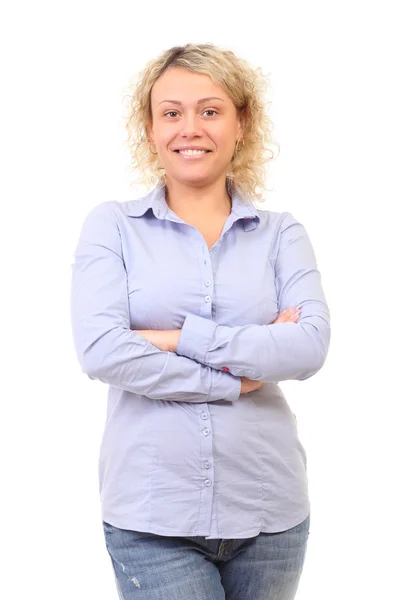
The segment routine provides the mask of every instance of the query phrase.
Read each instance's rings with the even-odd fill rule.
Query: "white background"
[[[75,357],[69,322],[69,292],[72,257],[84,216],[92,206],[107,200],[125,200],[139,196],[130,185],[129,157],[124,147],[123,94],[132,75],[167,48],[189,42],[210,42],[229,48],[270,75],[274,134],[282,150],[272,169],[267,208],[289,211],[306,226],[314,246],[332,318],[331,350],[323,370],[308,381],[281,384],[298,419],[300,438],[307,451],[312,511],[308,553],[296,600],[395,598],[398,592],[400,498],[396,491],[399,479],[398,292],[398,254],[399,152],[398,29],[394,13],[395,2],[320,1],[266,2],[154,2],[73,0],[61,2],[11,2],[2,17],[1,166],[2,333],[1,506],[2,570],[0,596],[6,599],[117,599],[109,556],[106,551],[101,526],[96,463],[106,410],[106,385],[83,376]]]

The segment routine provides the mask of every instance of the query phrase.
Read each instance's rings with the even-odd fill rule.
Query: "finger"
[[[291,318],[293,313],[294,308],[293,310],[292,308],[290,309],[286,309],[279,314],[277,318],[277,321],[279,318],[279,321],[285,321]]]
[[[289,314],[289,309],[287,309],[278,314],[278,315],[274,322],[275,323],[279,322],[283,322],[289,317],[290,313]]]
[[[290,322],[297,321],[300,315],[300,310],[297,308],[289,308],[281,312],[273,323],[275,324],[277,323]]]
[[[300,316],[300,312],[298,311],[296,312],[291,314],[290,316],[290,320],[296,320],[296,321],[298,320]]]
[[[300,310],[297,308],[289,308],[287,311],[287,318],[289,319],[293,319],[293,317],[298,317],[300,314]]]

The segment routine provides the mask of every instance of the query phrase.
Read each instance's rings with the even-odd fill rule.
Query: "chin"
[[[179,174],[175,174],[170,177],[177,182],[186,185],[199,185],[208,183],[214,179],[210,174],[191,174],[190,176],[186,174],[185,175]]]

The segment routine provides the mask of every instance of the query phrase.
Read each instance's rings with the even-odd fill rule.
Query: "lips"
[[[173,151],[175,152],[179,152],[192,151],[197,151],[212,152],[209,149],[201,147],[184,147],[182,148],[178,148]]]

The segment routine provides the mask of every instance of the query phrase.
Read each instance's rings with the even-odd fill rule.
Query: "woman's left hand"
[[[290,308],[285,310],[278,314],[277,318],[274,320],[272,324],[291,322],[292,322],[296,323],[298,320],[300,316],[300,309],[298,308]]]
[[[143,336],[146,339],[153,345],[162,351],[169,352],[175,352],[177,347],[180,335],[181,330],[136,330],[136,332]]]

